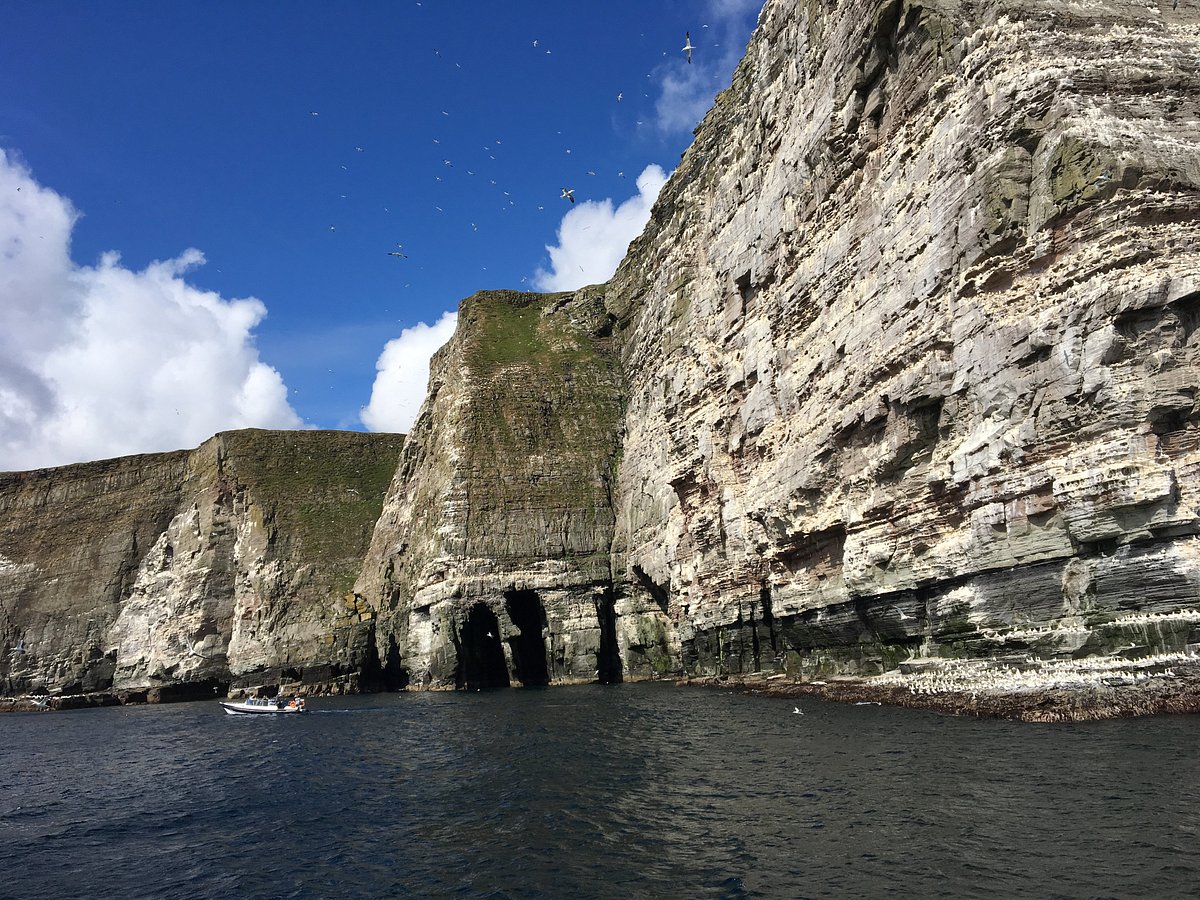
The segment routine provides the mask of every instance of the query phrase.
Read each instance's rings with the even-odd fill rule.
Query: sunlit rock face
[[[1200,621],[1197,389],[1200,335],[1200,82],[1200,15],[1194,5],[1036,2],[810,2],[771,0],[729,89],[720,96],[610,283],[565,296],[485,292],[464,301],[455,338],[434,358],[429,395],[391,488],[356,592],[378,617],[377,646],[390,685],[458,687],[755,671],[894,673],[922,658],[1071,659],[1186,651]]]
[[[1102,2],[768,2],[735,80],[708,116],[608,289],[626,387],[623,449],[617,482],[613,566],[617,597],[659,598],[679,667],[702,674],[787,667],[877,673],[912,657],[1026,653],[1043,657],[1182,650],[1196,639],[1200,610],[1197,391],[1200,359],[1200,13],[1194,4]],[[1130,613],[1173,614],[1152,627]]]
[[[350,590],[361,565],[403,439],[396,435],[246,430],[220,434],[193,451],[148,455],[0,476],[0,628],[6,652],[0,663],[0,683],[5,693],[110,691],[129,698],[165,699],[208,696],[227,690],[297,682],[312,690],[354,690],[374,685],[379,668],[374,656],[373,617]]]

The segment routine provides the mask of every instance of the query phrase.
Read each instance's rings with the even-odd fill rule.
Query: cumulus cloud
[[[252,331],[267,313],[262,301],[252,298],[229,300],[186,283],[185,272],[204,263],[203,253],[190,248],[174,259],[154,262],[139,272],[124,267],[116,253],[105,254],[94,267],[76,266],[69,256],[71,232],[79,215],[68,199],[39,184],[24,165],[0,149],[0,470],[14,470],[194,446],[221,429],[245,427],[295,428],[304,425],[287,402],[287,390],[278,372],[258,359]]]
[[[636,181],[638,193],[615,208],[611,199],[576,203],[564,216],[558,228],[558,245],[546,247],[550,257],[551,271],[539,268],[534,276],[534,287],[546,291],[566,291],[607,280],[614,272],[627,251],[630,242],[640,234],[648,220],[651,208],[667,178],[662,168],[655,164],[646,167]]]
[[[658,69],[659,94],[655,102],[656,124],[660,131],[666,133],[692,130],[712,106],[717,93],[729,85],[732,74],[743,54],[747,37],[755,15],[762,6],[761,0],[709,0],[702,18],[706,20],[700,29],[691,32],[692,41],[696,48],[690,65],[680,55]]]
[[[359,411],[362,422],[370,431],[407,433],[415,420],[425,397],[431,356],[453,336],[457,321],[457,313],[447,311],[431,326],[423,322],[403,330],[399,337],[388,342],[376,363],[377,372],[369,403]]]

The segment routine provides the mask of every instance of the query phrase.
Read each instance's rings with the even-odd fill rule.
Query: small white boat
[[[282,697],[272,698],[252,698],[235,701],[218,701],[226,713],[230,715],[266,715],[303,713],[307,711],[304,698],[300,697],[293,697],[286,700]]]

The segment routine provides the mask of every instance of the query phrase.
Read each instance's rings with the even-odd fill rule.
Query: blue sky
[[[717,92],[727,86],[759,12],[755,0],[466,3],[435,0],[384,2],[38,2],[6,3],[0,39],[0,262],[0,425],[0,471],[195,445],[218,429],[244,426],[353,428],[398,426],[422,394],[428,355],[453,326],[452,311],[462,297],[482,288],[563,289],[607,278]],[[372,392],[381,366],[401,369],[391,389]],[[687,31],[697,48],[690,66],[681,51]],[[573,206],[559,196],[563,186],[575,190]]]

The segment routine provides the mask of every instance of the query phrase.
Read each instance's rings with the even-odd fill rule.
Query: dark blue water
[[[225,717],[215,702],[0,717],[0,895],[16,897],[721,897],[890,896],[1169,897],[1195,893],[1200,875],[1200,717],[1170,717],[1069,726],[1038,726],[806,700],[797,716],[790,701],[657,684],[316,699],[308,716],[263,719]]]

